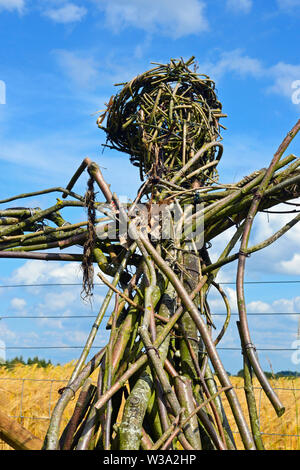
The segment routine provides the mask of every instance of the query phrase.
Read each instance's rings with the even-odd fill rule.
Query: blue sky
[[[216,82],[219,97],[228,116],[224,133],[224,153],[219,168],[221,180],[227,182],[236,181],[253,170],[267,166],[282,139],[299,118],[300,78],[299,35],[300,0],[179,0],[34,0],[0,0],[0,103],[6,86],[5,103],[0,105],[0,198],[53,186],[64,186],[84,157],[88,156],[99,163],[107,180],[119,195],[134,196],[139,184],[138,170],[131,166],[127,156],[107,149],[103,153],[104,133],[96,127],[96,114],[117,90],[115,83],[128,80],[151,67],[150,62],[168,62],[170,58],[195,56],[201,73],[209,74]],[[97,298],[93,310],[80,302],[80,287],[59,288],[0,288],[1,316],[23,316],[18,320],[0,320],[0,337],[8,347],[83,345],[93,320],[89,317],[82,320],[63,319],[64,315],[94,315],[106,291],[99,285],[96,292]],[[258,253],[247,261],[247,281],[284,280],[300,280],[300,228],[295,227],[288,235],[262,254]],[[0,263],[0,281],[1,285],[68,282],[81,282],[78,266],[59,263],[41,263],[10,260]],[[247,285],[247,302],[251,313],[294,313],[300,311],[299,284]],[[274,316],[270,317],[258,315],[250,318],[253,339],[258,348],[291,348],[297,332],[297,315]],[[7,349],[7,358],[22,353],[24,357],[36,355],[62,362],[78,357],[79,350],[27,350]],[[253,241],[263,240],[290,218],[262,214],[257,219]],[[260,356],[265,369],[270,371],[270,361],[275,370],[300,368],[291,359],[291,352],[278,353],[261,351]],[[227,369],[234,372],[242,367],[242,358],[239,352],[220,351]],[[231,327],[220,347],[239,347],[234,316]],[[55,202],[55,196],[42,196],[31,202],[25,200],[10,205],[30,205],[44,207]],[[234,266],[225,269],[219,281],[234,282]],[[84,220],[85,213],[73,209],[66,212],[70,221]],[[212,256],[217,256],[229,234],[213,242]],[[211,292],[211,301],[217,314],[224,312],[216,294]],[[236,312],[234,285],[224,285],[232,302],[233,312]],[[104,344],[108,332],[100,329],[96,344]],[[299,156],[299,136],[289,150]],[[75,189],[83,193],[86,181],[84,176]],[[61,319],[42,318],[50,315],[61,315]],[[27,318],[36,315],[42,317],[37,320]],[[215,325],[220,326],[219,316]]]

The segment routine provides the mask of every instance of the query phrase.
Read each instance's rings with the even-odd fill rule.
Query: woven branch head
[[[220,131],[219,118],[223,117],[221,104],[218,100],[215,91],[215,84],[207,75],[200,75],[188,67],[194,63],[194,57],[186,62],[182,60],[171,60],[167,65],[160,65],[134,78],[130,81],[120,85],[124,85],[120,92],[110,100],[106,110],[98,119],[98,126],[107,132],[107,146],[129,154],[131,162],[140,168],[141,180],[144,175],[169,179],[189,161],[205,144],[220,140]],[[197,162],[197,168],[217,159],[221,156],[215,147],[210,147]],[[210,176],[216,172],[215,167],[206,171]],[[105,127],[101,125],[107,115],[107,122]],[[202,185],[206,178],[202,174]]]

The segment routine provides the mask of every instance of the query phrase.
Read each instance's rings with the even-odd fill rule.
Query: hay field
[[[45,368],[40,368],[36,365],[28,366],[18,365],[9,371],[2,367],[0,369],[0,405],[2,410],[11,416],[15,416],[20,423],[38,437],[43,440],[48,427],[49,417],[59,397],[58,390],[65,385],[73,370],[74,362],[61,366],[49,366]],[[286,407],[286,412],[281,418],[277,418],[276,414],[270,406],[266,398],[259,388],[255,390],[258,406],[260,410],[260,419],[262,432],[273,435],[263,437],[265,448],[275,450],[300,450],[300,437],[281,436],[281,434],[300,434],[300,378],[295,379],[281,378],[271,382]],[[236,388],[242,407],[246,409],[243,387],[243,380],[238,377],[231,377],[232,383]],[[64,416],[62,427],[64,427],[70,418],[77,399],[69,403]],[[10,449],[10,447],[0,440],[0,450]],[[237,448],[243,449],[239,438],[235,433]],[[225,399],[224,404],[229,420],[231,415]],[[96,372],[93,378],[96,380]],[[233,424],[232,429],[236,431]]]
[[[254,380],[255,394],[260,420],[260,426],[261,432],[268,434],[262,436],[264,444],[266,450],[300,450],[300,437],[296,437],[295,435],[300,435],[300,378],[280,378],[270,381],[277,394],[286,408],[284,415],[279,419],[269,402],[269,401],[260,387],[256,379]],[[243,386],[243,379],[239,377],[231,377],[231,381],[236,389],[238,397],[246,417],[247,415],[247,406]],[[223,400],[224,407],[233,431],[237,430],[230,417],[231,415],[227,401]],[[243,449],[240,438],[235,434],[236,443],[239,449]],[[293,437],[283,435],[288,435],[294,435]]]

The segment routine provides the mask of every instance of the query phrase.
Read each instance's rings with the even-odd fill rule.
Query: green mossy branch
[[[213,450],[235,450],[236,446],[224,403],[226,399],[245,450],[264,449],[260,430],[252,384],[252,373],[256,376],[279,416],[285,409],[262,372],[248,328],[244,282],[246,257],[272,244],[300,221],[299,213],[268,239],[249,247],[249,238],[256,215],[281,203],[293,204],[292,200],[300,196],[300,160],[293,155],[283,156],[289,144],[300,129],[300,120],[281,144],[268,169],[260,169],[234,184],[221,184],[218,179],[217,166],[223,153],[220,119],[225,116],[216,94],[214,81],[190,68],[195,61],[172,60],[167,64],[156,64],[151,70],[131,79],[110,101],[96,123],[107,133],[107,146],[129,154],[133,164],[139,167],[141,179],[146,178],[133,202],[122,204],[105,180],[98,164],[86,157],[65,186],[25,193],[3,199],[0,204],[56,192],[63,194],[55,204],[47,208],[9,207],[0,211],[0,258],[31,259],[81,262],[84,270],[83,284],[88,294],[93,295],[93,271],[96,265],[100,270],[99,276],[107,291],[67,385],[63,388],[52,414],[43,449],[114,450]],[[239,332],[244,356],[245,388],[250,422],[250,426],[216,348],[226,334],[230,318],[230,304],[225,293],[215,281],[220,268],[238,259],[237,284],[239,316]],[[209,305],[208,293],[211,288],[216,288],[223,300],[227,313],[224,325],[213,340],[214,314]],[[208,242],[234,225],[237,229],[216,260],[211,263]],[[111,315],[105,327],[111,332],[108,344],[89,361],[91,349],[106,312]],[[159,221],[154,212],[162,206],[169,208],[172,236],[163,238],[164,214]],[[63,211],[68,208],[84,211],[85,206],[88,210],[83,222],[70,223]],[[65,429],[61,430],[62,417],[67,405],[79,392],[72,417]],[[87,195],[79,195],[72,190],[83,174],[89,177]],[[195,231],[205,219],[202,233],[205,245],[198,246]],[[80,247],[82,253],[64,253],[65,248]],[[143,204],[147,217],[142,219],[139,204]],[[192,209],[187,215],[183,210],[187,203]],[[126,233],[122,232],[122,222],[129,225]],[[110,307],[114,294],[116,298],[114,311]],[[175,216],[175,208],[181,213],[179,220]],[[98,378],[92,381],[92,372],[97,372]],[[101,212],[104,216],[97,219],[96,212]],[[157,236],[153,236],[153,220]]]

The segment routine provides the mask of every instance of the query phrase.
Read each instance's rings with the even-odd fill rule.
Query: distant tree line
[[[22,355],[13,358],[2,363],[0,363],[0,367],[4,367],[8,369],[13,369],[17,364],[28,365],[32,365],[37,364],[38,367],[46,368],[46,367],[54,364],[49,360],[41,359],[36,356],[32,358],[28,358],[27,360],[24,360]],[[277,379],[281,377],[285,377],[290,378],[300,377],[300,372],[288,370],[283,370],[285,371],[280,371],[275,373],[266,371],[264,372],[267,378],[272,379]],[[229,372],[226,373],[230,376],[243,377],[243,369],[240,369],[237,374],[232,374]],[[60,365],[59,363],[55,365]]]
[[[270,372],[264,372],[267,378],[270,379],[274,378],[277,379],[281,377],[285,377],[290,378],[300,377],[300,372],[294,371],[286,370],[284,371],[280,371],[276,373]],[[243,377],[244,371],[243,373],[243,369],[241,369],[236,375],[239,377]]]
[[[22,354],[21,356],[17,356],[14,358],[6,361],[1,364],[0,365],[2,367],[4,367],[8,369],[13,369],[16,365],[20,364],[25,365],[32,365],[37,364],[38,367],[42,367],[44,368],[52,364],[51,360],[46,361],[45,359],[41,359],[36,356],[32,358],[28,358],[26,362],[23,358]]]

